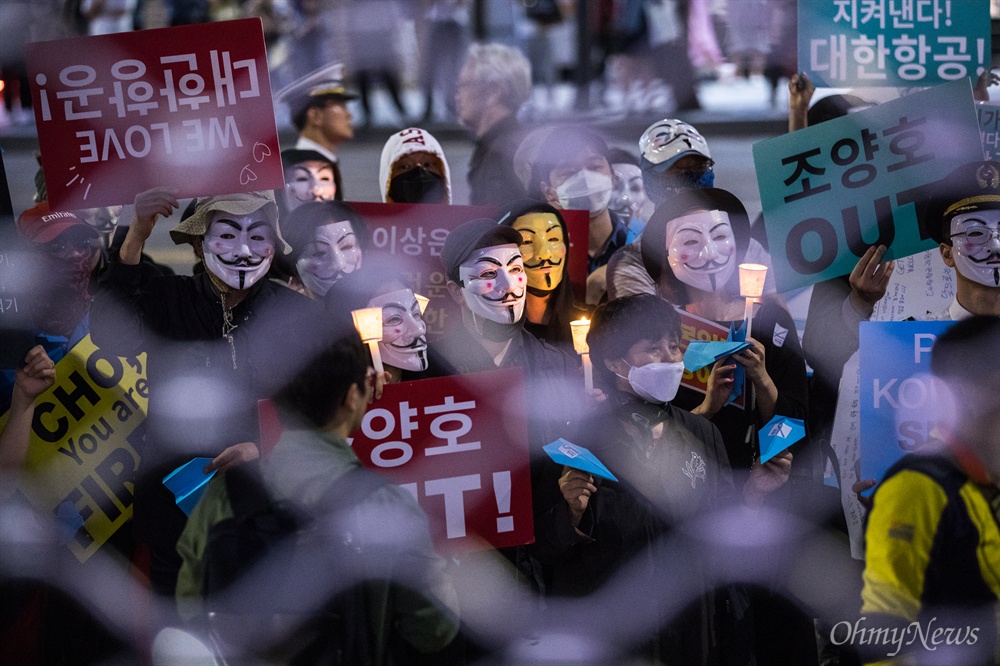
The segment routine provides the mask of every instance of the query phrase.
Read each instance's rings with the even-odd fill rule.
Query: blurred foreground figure
[[[196,457],[211,457],[206,472],[259,457],[256,401],[272,394],[308,357],[312,331],[318,329],[311,300],[266,278],[275,253],[286,247],[277,224],[277,208],[271,191],[199,198],[193,214],[170,232],[176,242],[189,242],[203,252],[206,271],[194,276],[161,276],[140,263],[140,253],[159,216],[169,216],[178,205],[171,188],[155,188],[136,195],[136,216],[119,251],[112,257],[93,305],[92,338],[101,348],[128,359],[147,351],[148,405],[146,440],[140,447],[141,460],[135,484],[134,521],[138,540],[148,545],[152,554],[151,577],[155,591],[172,596],[180,561],[174,546],[187,518],[161,480],[174,469]]]
[[[1000,366],[995,355],[1000,346],[1000,319],[993,316],[976,316],[960,321],[938,338],[931,352],[931,365],[943,407],[937,421],[941,440],[930,454],[909,454],[890,469],[876,491],[867,526],[862,618],[853,625],[843,622],[834,627],[831,639],[866,646],[871,657],[904,657],[928,664],[996,664],[1000,658],[997,619],[1000,615],[1000,413]]]
[[[272,453],[265,460],[229,470],[212,480],[177,545],[183,561],[176,592],[181,615],[212,634],[214,646],[239,664],[253,656],[299,663],[360,664],[413,664],[414,652],[433,653],[446,648],[457,634],[457,597],[450,581],[444,574],[444,560],[434,552],[424,514],[405,490],[363,469],[346,439],[360,427],[374,388],[374,373],[362,344],[355,334],[335,341],[275,396],[283,431]],[[265,540],[272,534],[263,521],[252,522],[270,510],[296,522],[262,558],[242,542],[234,552],[225,548],[234,527]],[[237,577],[234,569],[252,574]]]

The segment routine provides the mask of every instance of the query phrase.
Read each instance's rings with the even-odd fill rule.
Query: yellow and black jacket
[[[875,494],[866,529],[866,562],[861,613],[868,630],[895,626],[897,634],[866,635],[874,656],[885,643],[881,656],[917,653],[939,660],[945,653],[963,654],[956,663],[1000,663],[997,638],[1000,613],[1000,489],[987,483],[983,475],[966,473],[971,465],[961,465],[950,456],[907,456],[891,468]],[[853,642],[865,644],[864,626]]]

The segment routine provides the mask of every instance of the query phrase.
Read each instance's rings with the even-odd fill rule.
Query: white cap
[[[664,119],[653,124],[643,133],[639,140],[639,147],[643,169],[663,173],[683,155],[696,154],[711,160],[710,152],[706,140],[694,127],[682,121],[674,119]]]

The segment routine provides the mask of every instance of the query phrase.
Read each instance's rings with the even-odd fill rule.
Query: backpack
[[[362,547],[346,532],[326,533],[321,540],[309,540],[316,522],[292,503],[275,501],[266,490],[257,460],[225,471],[223,478],[234,515],[210,527],[205,548],[202,590],[207,626],[218,651],[237,658],[258,657],[281,660],[291,664],[371,664],[373,640],[363,582],[353,582],[324,599],[308,599],[309,582],[302,579],[311,570],[331,571],[330,562],[342,563],[348,571],[362,566]],[[366,470],[355,466],[334,483],[317,506],[348,507],[360,502],[385,483]]]

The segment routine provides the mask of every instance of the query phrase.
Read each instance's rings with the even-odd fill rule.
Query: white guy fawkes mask
[[[954,250],[953,254],[957,271],[964,277],[972,281],[991,287],[1000,287],[1000,209],[987,209],[958,215],[950,221],[950,236]]]
[[[368,303],[368,307],[378,307],[382,309],[382,340],[378,343],[384,362],[394,367],[416,372],[426,370],[428,365],[427,350],[426,327],[421,314],[419,305],[411,289],[401,289],[374,297]]]
[[[324,296],[332,285],[343,276],[352,272],[361,266],[362,252],[354,231],[348,220],[333,222],[316,228],[313,241],[308,244],[296,262],[296,269],[303,284],[316,296]]]
[[[736,242],[728,214],[723,211],[699,211],[670,220],[666,226],[666,243],[668,263],[679,281],[706,292],[716,292],[726,284],[733,274],[735,267]]]
[[[336,190],[333,168],[330,163],[316,160],[309,160],[294,164],[285,170],[285,202],[287,209],[291,211],[308,202],[334,201]]]
[[[614,211],[629,217],[637,215],[647,200],[647,196],[644,186],[641,169],[636,165],[625,163],[612,164],[613,172],[613,187],[609,207]]]
[[[520,320],[524,310],[527,280],[521,253],[516,245],[508,244],[478,249],[459,266],[459,276],[462,282],[462,291],[465,303],[473,313],[500,324],[514,324]]]
[[[265,276],[269,269],[275,252],[275,231],[265,212],[263,208],[248,215],[236,215],[223,211],[213,211],[203,241],[204,262],[207,269],[224,283],[234,289],[241,290],[249,288]]]

